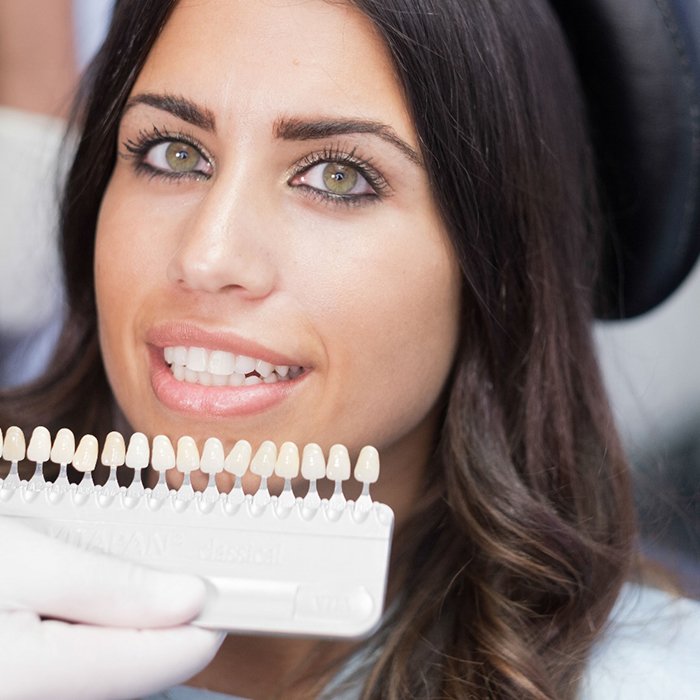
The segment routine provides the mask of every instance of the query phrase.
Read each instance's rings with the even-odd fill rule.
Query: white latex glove
[[[220,634],[185,625],[201,610],[205,596],[204,583],[196,577],[160,572],[96,553],[83,551],[33,531],[14,519],[0,516],[0,698],[11,700],[126,700],[153,693],[184,681],[205,666],[215,654],[223,638]]]

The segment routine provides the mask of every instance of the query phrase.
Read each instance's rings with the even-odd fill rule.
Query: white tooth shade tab
[[[60,464],[67,464],[71,462],[73,458],[75,450],[75,437],[71,430],[62,427],[57,433],[51,450],[50,457],[51,461]]]
[[[125,461],[125,455],[126,449],[123,436],[118,431],[112,431],[106,437],[101,456],[101,460],[102,464],[111,468],[122,466]]]
[[[359,454],[354,471],[354,476],[356,480],[362,483],[369,484],[374,483],[378,480],[380,468],[379,453],[375,447],[368,445],[362,448]]]
[[[198,449],[196,443],[192,437],[188,436],[183,436],[178,439],[177,448],[176,464],[178,471],[185,473],[190,473],[199,468],[200,461]]]
[[[21,461],[25,458],[26,448],[25,438],[23,433],[18,426],[13,426],[8,428],[4,438],[2,449],[2,455],[4,459],[10,462],[17,462]]]
[[[154,470],[158,472],[164,472],[176,466],[175,453],[171,442],[167,436],[163,435],[158,435],[153,438],[151,460],[151,464]]]
[[[43,426],[39,426],[33,429],[27,450],[27,458],[31,461],[38,463],[38,464],[46,462],[50,459],[51,445],[51,437],[48,429]]]
[[[275,465],[274,472],[276,475],[286,479],[293,479],[298,476],[300,463],[299,460],[299,452],[295,443],[291,442],[285,442],[281,445]]]
[[[336,481],[344,481],[350,478],[351,470],[351,464],[349,454],[347,449],[344,445],[336,444],[330,448],[326,473],[327,478]]]
[[[238,440],[224,461],[224,470],[238,477],[242,477],[248,469],[250,464],[252,453],[252,445],[246,440]]]
[[[315,443],[310,443],[304,446],[302,455],[301,472],[303,477],[310,481],[324,478],[326,475],[326,467],[325,458],[321,447]]]
[[[216,474],[223,471],[225,459],[223,445],[219,439],[211,437],[207,439],[204,445],[200,461],[200,469],[203,473],[210,474]]]
[[[83,473],[92,472],[95,468],[98,456],[98,440],[94,435],[86,434],[81,439],[73,456],[72,463],[75,469]]]
[[[267,440],[262,443],[255,454],[250,465],[250,471],[258,476],[267,478],[273,475],[277,458],[277,448],[274,442]]]
[[[144,433],[138,432],[131,435],[125,457],[125,465],[135,470],[140,470],[148,467],[150,456],[150,451],[148,439]]]

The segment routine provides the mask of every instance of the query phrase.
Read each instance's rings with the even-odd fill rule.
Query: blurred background
[[[0,386],[14,386],[31,378],[45,366],[60,328],[62,313],[61,285],[55,244],[58,180],[70,152],[70,144],[61,152],[65,123],[78,76],[103,38],[111,9],[111,0],[0,0],[0,151],[5,165],[0,170],[3,228],[0,238]],[[616,418],[633,464],[644,550],[653,558],[677,573],[687,591],[700,598],[700,266],[696,265],[689,277],[669,299],[648,313],[632,320],[597,323],[595,330],[600,359]]]

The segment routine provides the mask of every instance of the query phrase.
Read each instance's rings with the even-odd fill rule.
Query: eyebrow
[[[287,140],[316,140],[344,134],[369,134],[377,136],[397,148],[412,162],[420,166],[423,164],[422,159],[416,150],[405,141],[399,137],[391,127],[383,123],[370,120],[346,119],[337,119],[305,120],[294,118],[280,118],[275,123],[273,130],[275,137]]]
[[[390,126],[373,120],[351,119],[326,119],[310,120],[285,117],[277,120],[273,127],[273,135],[277,138],[288,140],[317,140],[345,134],[368,134],[376,136],[398,149],[414,164],[422,166],[423,162],[418,152],[404,140],[400,138]],[[216,129],[216,120],[212,112],[181,96],[144,92],[129,98],[125,106],[123,114],[137,105],[145,105],[165,111],[186,122],[213,133]]]
[[[183,97],[167,94],[146,93],[137,94],[128,100],[124,109],[123,114],[137,105],[145,105],[165,111],[186,122],[208,131],[214,132],[216,128],[215,118],[212,112]]]

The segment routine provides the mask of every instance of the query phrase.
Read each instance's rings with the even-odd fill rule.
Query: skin
[[[382,460],[382,474],[372,494],[393,506],[400,524],[419,497],[439,421],[438,402],[450,372],[458,337],[459,273],[421,165],[416,135],[386,49],[367,19],[350,6],[322,2],[181,1],[154,48],[131,94],[137,100],[146,93],[186,98],[215,121],[214,129],[193,125],[163,108],[139,103],[126,110],[120,128],[117,164],[103,200],[98,224],[95,269],[101,343],[107,372],[118,402],[131,428],[150,434],[192,435],[201,446],[208,436],[220,436],[227,448],[243,436],[255,446],[264,440],[347,445],[353,457],[365,443],[378,447]],[[183,411],[164,404],[152,386],[154,328],[184,325],[256,343],[306,368],[281,399],[261,409],[221,417],[206,410]],[[249,639],[229,636],[213,664],[192,683],[253,698],[269,696],[280,676],[295,669],[309,651],[309,640]],[[200,173],[175,180],[143,172],[124,144],[156,128],[160,134],[184,136],[201,145]],[[353,160],[382,179],[378,191],[360,181],[357,191],[366,195],[349,203],[322,197],[324,163],[308,167],[313,158],[330,160],[338,152],[352,154]],[[367,120],[391,128],[391,139],[362,132],[308,139],[278,133],[282,121]],[[148,152],[146,162],[161,167],[164,148]],[[272,657],[276,674],[268,674]]]

